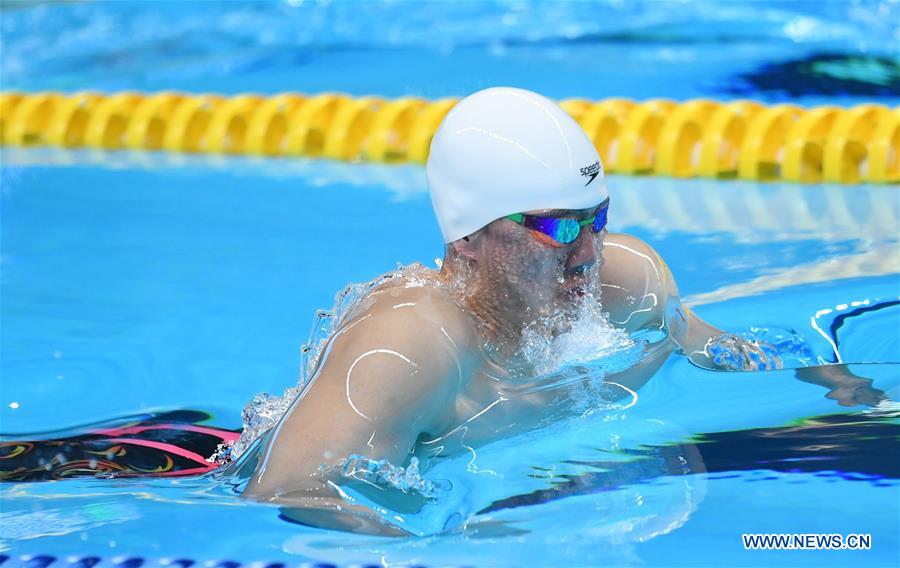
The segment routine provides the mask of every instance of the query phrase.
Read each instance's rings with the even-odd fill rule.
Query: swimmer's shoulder
[[[603,255],[604,263],[600,270],[602,286],[602,300],[605,310],[609,311],[611,321],[630,328],[641,327],[664,316],[668,302],[679,295],[671,273],[660,255],[646,242],[634,236],[623,233],[609,233],[604,240]]]
[[[376,312],[383,313],[390,310],[391,313],[408,315],[410,320],[419,321],[428,326],[436,326],[444,331],[455,342],[466,346],[476,341],[477,335],[473,319],[448,288],[437,282],[430,282],[410,284],[400,282],[395,285],[374,291],[372,306]]]
[[[401,310],[405,308],[412,308],[412,313],[421,317],[444,319],[459,319],[462,323],[464,312],[437,270],[429,269],[417,264],[405,271],[388,272],[367,285],[368,290],[350,307],[340,324],[341,326],[366,314],[382,313],[387,310]]]
[[[442,360],[452,362],[454,369],[458,362],[464,369],[471,366],[467,363],[477,361],[480,344],[474,321],[446,287],[437,279],[417,279],[413,281],[399,278],[375,287],[348,320],[340,322],[337,335],[349,335],[354,337],[353,343],[360,347],[395,349],[403,348],[415,351],[412,355],[426,358],[428,366],[440,365]]]
[[[631,284],[630,288],[642,287],[658,288],[667,285],[671,277],[671,273],[660,255],[646,242],[632,235],[621,233],[609,233],[604,240],[603,254],[604,264],[601,268],[601,278],[605,281],[617,281],[624,284]]]

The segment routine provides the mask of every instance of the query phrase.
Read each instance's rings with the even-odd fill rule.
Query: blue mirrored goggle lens
[[[538,217],[532,217],[527,219],[525,225],[529,228],[540,232],[563,244],[567,244],[576,240],[580,232],[580,225],[577,221],[570,219],[565,219]]]
[[[608,208],[604,207],[598,211],[596,216],[592,225],[592,229],[594,233],[598,233],[604,229],[607,223],[607,216]]]
[[[580,221],[573,219],[529,216],[525,216],[523,224],[528,228],[538,231],[552,238],[562,244],[569,244],[573,242],[579,237],[583,225],[590,224],[594,233],[598,233],[606,227],[608,207],[602,207],[596,214],[593,221]]]
[[[549,236],[563,244],[568,244],[575,241],[578,237],[581,231],[581,226],[578,221],[571,219],[555,219],[556,223],[555,232]]]

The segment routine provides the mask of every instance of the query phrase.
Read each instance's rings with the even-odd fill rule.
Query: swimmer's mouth
[[[585,278],[574,278],[564,283],[564,290],[567,295],[571,297],[583,297],[586,293],[588,283]]]

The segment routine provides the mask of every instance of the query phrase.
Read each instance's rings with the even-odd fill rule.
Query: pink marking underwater
[[[206,457],[196,453],[174,445],[161,442],[128,438],[111,438],[106,441],[113,443],[129,444],[157,449],[169,452],[204,465],[204,471],[214,469],[218,466],[206,462]],[[180,470],[177,474],[184,474],[187,470]]]
[[[218,437],[227,442],[237,441],[240,437],[240,433],[230,431],[195,425],[175,424],[157,424],[159,425],[136,426],[96,430],[94,433],[110,436],[119,436],[136,434],[150,430],[178,430],[195,432],[207,434]]]

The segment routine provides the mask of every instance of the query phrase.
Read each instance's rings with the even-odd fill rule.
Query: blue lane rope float
[[[450,98],[433,101],[410,97],[391,100],[375,96],[357,97],[337,93],[311,94],[288,93],[270,96],[243,94],[227,97],[211,94],[121,92],[112,94],[82,92],[73,94],[4,92],[0,94],[0,143],[11,146],[46,146],[248,155],[321,157],[339,160],[424,163],[436,128],[458,99]],[[864,104],[848,108],[824,106],[805,109],[793,104],[766,105],[746,100],[724,103],[703,99],[681,102],[659,99],[642,102],[618,98],[596,101],[570,98],[559,103],[590,135],[609,173],[722,179],[777,180],[811,183],[897,183],[900,179],[900,109],[877,104]]]

